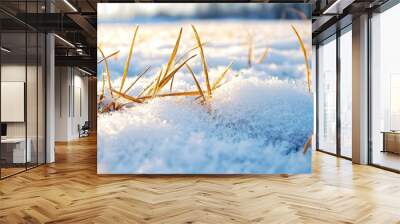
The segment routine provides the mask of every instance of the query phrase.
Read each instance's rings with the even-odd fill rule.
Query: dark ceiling
[[[56,50],[56,65],[65,65],[85,67],[95,74],[96,68],[96,51],[97,3],[118,2],[136,2],[132,0],[73,0],[0,0],[0,25],[4,38],[8,38],[14,40],[16,46],[21,41],[19,33],[23,31],[54,32],[61,38],[55,38]],[[376,7],[388,0],[296,0],[292,1],[272,0],[257,0],[251,2],[280,2],[311,3],[313,11],[313,41],[330,34],[329,32],[334,32],[333,26],[340,20],[347,16],[353,16],[360,12]],[[334,8],[337,12],[332,13],[328,8]],[[206,1],[198,0],[189,2],[208,2]],[[234,1],[237,2],[250,2],[248,1]],[[160,0],[159,2],[172,2]],[[232,2],[232,0],[227,0],[226,2]],[[178,0],[174,2],[183,2]]]

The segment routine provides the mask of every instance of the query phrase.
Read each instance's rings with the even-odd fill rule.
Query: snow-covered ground
[[[183,34],[178,53],[178,58],[189,49],[194,48],[196,44],[190,24],[195,25],[203,42],[211,83],[217,78],[229,63],[233,60],[233,65],[221,87],[214,91],[209,109],[199,104],[191,97],[164,97],[151,100],[144,104],[134,104],[119,111],[98,115],[98,173],[128,174],[133,173],[302,173],[311,171],[311,149],[303,155],[303,146],[312,131],[312,97],[307,89],[304,59],[296,38],[290,25],[296,26],[305,42],[309,52],[311,51],[311,23],[307,21],[213,20],[196,21],[183,21],[147,23],[140,26],[128,78],[125,83],[125,88],[132,83],[138,73],[151,66],[150,70],[135,86],[129,94],[136,97],[153,79],[163,64],[167,63],[181,26]],[[114,88],[119,89],[121,76],[126,60],[135,24],[121,24],[99,23],[98,28],[98,43],[107,55],[120,50],[119,56],[109,61]],[[189,72],[184,67],[175,76],[173,91],[178,92],[197,89]],[[188,63],[192,67],[203,89],[206,89],[199,55]],[[253,36],[254,50],[253,66],[248,67],[248,35]],[[256,64],[266,47],[271,48],[267,57],[261,64]],[[160,92],[169,92],[169,84],[164,89]],[[103,66],[99,66],[99,78]],[[198,54],[198,49],[190,54]],[[97,88],[101,90],[101,81]]]

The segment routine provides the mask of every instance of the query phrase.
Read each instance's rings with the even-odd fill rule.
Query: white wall
[[[76,74],[77,70],[74,70],[73,88],[71,88],[72,94],[71,99],[73,99],[73,103],[71,100],[71,113],[70,128],[71,126],[70,133],[71,139],[75,139],[75,138],[79,137],[78,129],[78,125],[82,126],[86,120],[88,122],[88,78],[80,75],[83,73]]]
[[[78,125],[83,125],[88,119],[88,78],[81,72],[75,68],[69,67],[56,67],[56,80],[55,87],[56,85],[55,98],[55,116],[56,124],[55,141],[69,141],[79,138]]]
[[[55,70],[55,114],[54,112],[55,118],[55,141],[68,141],[68,131],[69,103],[68,105],[69,98],[68,94],[69,90],[68,90],[70,82],[69,68],[65,67],[56,67]]]

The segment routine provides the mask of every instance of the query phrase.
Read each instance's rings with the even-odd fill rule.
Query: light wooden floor
[[[373,156],[373,162],[376,164],[387,167],[397,170],[400,170],[400,155],[398,154],[387,152],[382,152],[379,150],[375,150]]]
[[[0,223],[185,223],[374,223],[400,223],[400,175],[372,167],[353,165],[348,161],[316,152],[313,159],[314,171],[313,175],[279,176],[251,176],[247,175],[223,176],[96,176],[96,143],[94,137],[77,142],[57,145],[56,163],[40,167],[7,179],[0,181]]]
[[[2,177],[6,177],[20,172],[25,171],[25,167],[21,168],[1,168],[1,173]]]

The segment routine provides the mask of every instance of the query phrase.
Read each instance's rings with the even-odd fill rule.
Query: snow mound
[[[303,146],[312,131],[313,107],[312,98],[305,88],[303,83],[299,84],[295,81],[272,79],[261,80],[256,77],[243,78],[237,77],[215,91],[209,107],[200,105],[190,97],[172,97],[157,98],[142,105],[138,105],[116,112],[98,115],[98,173],[109,174],[154,173],[194,173],[263,173],[267,174],[278,173],[303,173],[311,171],[311,149],[303,155]]]

